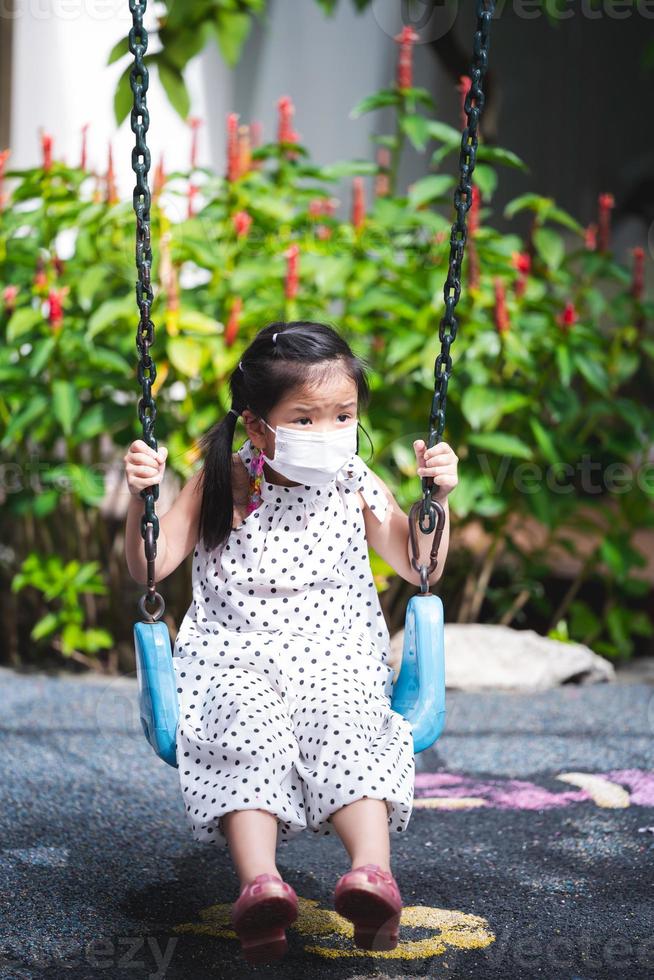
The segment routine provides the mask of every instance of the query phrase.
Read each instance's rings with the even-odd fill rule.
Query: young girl
[[[232,910],[232,922],[250,963],[279,958],[286,950],[285,928],[297,917],[297,896],[276,869],[276,847],[307,829],[317,836],[337,833],[351,857],[352,870],[340,878],[335,890],[335,910],[353,922],[355,943],[362,948],[391,949],[397,945],[402,900],[390,866],[389,831],[405,832],[412,809],[415,769],[410,722],[390,708],[394,671],[389,662],[389,638],[367,556],[369,545],[406,580],[419,585],[419,575],[411,566],[407,517],[386,486],[358,456],[358,414],[370,398],[363,363],[331,327],[316,322],[273,322],[257,333],[230,379],[232,408],[200,441],[205,465],[186,485],[160,524],[156,570],[160,582],[192,551],[193,599],[178,632],[173,653],[180,705],[177,752],[181,790],[194,839],[228,846],[240,880],[240,895]],[[166,454],[137,439],[124,459],[132,499],[126,534],[128,567],[137,581],[146,582],[140,525],[140,490],[162,480]],[[457,484],[457,457],[444,441],[425,452],[425,442],[416,439],[417,475],[435,477],[433,496],[445,505],[446,521],[432,584],[440,578],[448,549],[449,527],[447,496]],[[236,418],[241,417],[248,437],[233,453]],[[427,563],[432,536],[418,533],[421,561]]]

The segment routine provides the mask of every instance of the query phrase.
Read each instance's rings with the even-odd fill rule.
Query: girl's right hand
[[[161,482],[163,478],[168,451],[166,447],[159,446],[156,452],[142,440],[135,440],[130,446],[124,458],[126,479],[130,494],[138,496],[141,490]]]

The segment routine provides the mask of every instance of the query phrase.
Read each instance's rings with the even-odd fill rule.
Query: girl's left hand
[[[457,486],[458,482],[457,470],[458,458],[452,449],[446,442],[442,441],[427,450],[424,440],[418,438],[413,444],[418,466],[417,473],[419,477],[434,477],[434,487],[432,491],[432,498],[442,503],[451,491]]]

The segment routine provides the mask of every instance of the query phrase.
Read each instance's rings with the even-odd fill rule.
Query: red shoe
[[[336,912],[353,923],[355,944],[360,948],[372,950],[393,950],[398,944],[400,918],[402,907],[402,897],[393,875],[375,864],[368,864],[351,870],[340,878],[335,888],[334,899]]]
[[[231,910],[231,923],[241,943],[241,947],[247,962],[254,964],[274,961],[280,959],[287,951],[285,928],[296,920],[298,913],[298,900],[294,889],[277,876],[269,873],[259,875],[244,888]]]

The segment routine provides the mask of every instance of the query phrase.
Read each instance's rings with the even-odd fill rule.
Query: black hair
[[[370,390],[364,360],[354,353],[346,341],[330,325],[309,321],[271,322],[259,331],[242,355],[241,361],[229,378],[232,403],[231,410],[198,440],[198,444],[204,463],[202,474],[202,498],[199,521],[199,535],[208,551],[225,544],[231,532],[234,504],[232,487],[233,445],[237,417],[247,408],[257,417],[265,417],[282,398],[298,387],[319,385],[324,378],[336,370],[344,370],[356,384],[359,410],[367,406],[370,398]],[[322,365],[319,369],[307,376],[307,365]]]

